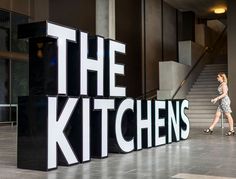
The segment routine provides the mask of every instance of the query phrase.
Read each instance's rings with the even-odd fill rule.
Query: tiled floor
[[[90,162],[69,167],[58,167],[58,169],[49,172],[45,172],[16,169],[16,127],[4,126],[6,127],[0,127],[0,179],[10,179],[14,178],[21,179],[89,179],[111,179],[115,178],[120,179],[150,179],[148,178],[157,179],[175,178],[192,179],[200,178],[207,179],[227,179],[236,178],[236,136],[226,137],[224,133],[227,129],[216,128],[213,135],[207,135],[203,133],[201,128],[192,128],[190,136],[188,140],[163,146],[157,148],[153,148],[127,154],[109,154],[109,157],[105,159],[94,159]]]

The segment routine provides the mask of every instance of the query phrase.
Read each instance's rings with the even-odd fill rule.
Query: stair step
[[[186,99],[190,101],[188,102],[209,102],[211,98],[192,98],[188,99],[188,98]]]
[[[210,100],[214,98],[216,95],[208,97],[201,97],[193,96],[195,97],[189,96],[191,97],[187,96],[186,99],[190,102],[195,102],[197,100],[202,102],[206,101],[204,102],[210,102]]]
[[[209,127],[211,124],[210,122],[206,123],[197,123],[193,122],[195,123],[190,123],[191,128],[192,127],[201,128],[203,129],[199,132],[202,132],[204,135],[203,131],[204,129]]]
[[[212,79],[216,80],[217,76],[218,75],[203,75],[205,74],[201,75],[201,73],[198,78],[199,79]]]
[[[193,94],[195,95],[191,94],[192,95],[187,95],[187,97],[185,97],[191,101],[193,99],[208,99],[209,100],[215,97],[217,96],[215,95],[207,95],[209,94],[205,95],[203,94],[199,95],[195,94],[197,95]]]
[[[195,106],[191,105],[189,106],[189,110],[203,110],[201,109],[205,110],[203,109],[210,110],[214,110],[212,109],[216,110],[217,108],[217,106],[209,105],[210,106],[203,105],[205,106],[201,106],[193,105]]]
[[[208,128],[211,124],[212,123],[212,119],[205,119],[201,120],[196,120],[190,121],[190,125],[193,126],[195,126],[197,124],[208,124]],[[227,122],[226,123],[224,119],[223,124],[225,127],[228,127],[228,123]],[[216,126],[216,127],[220,127],[221,125],[221,121],[219,121]]]
[[[216,111],[214,113],[202,114],[201,113],[197,114],[193,113],[195,114],[187,114],[186,112],[186,116],[187,115],[189,119],[198,118],[196,119],[201,118],[206,118],[213,119],[214,116]]]
[[[208,73],[202,73],[200,74],[199,74],[198,78],[208,78],[217,80],[217,74],[219,73],[214,74]]]
[[[204,72],[209,72],[216,73],[223,72],[227,72],[228,69],[226,68],[205,68],[201,71]]]
[[[213,67],[218,66],[216,67],[222,66],[226,66],[227,68],[227,64],[206,64],[205,67]]]
[[[220,69],[223,70],[227,70],[228,69],[227,65],[225,68],[224,66],[220,67],[214,67],[216,66],[212,67],[208,66],[209,67],[204,67],[203,70],[216,70]]]
[[[218,81],[215,79],[199,79],[201,80],[198,79],[194,82],[197,83],[201,83],[208,84],[206,83],[212,84],[219,85]]]
[[[201,73],[205,73],[218,74],[219,72],[223,72],[227,73],[228,70],[225,68],[215,68],[209,69],[211,68],[206,68],[202,70]]]
[[[227,74],[227,70],[218,69],[216,70],[204,70],[199,74],[210,75],[216,75],[220,72],[223,72]]]
[[[207,88],[199,87],[195,87],[190,89],[191,92],[196,91],[216,91],[216,90],[215,86],[214,88]]]
[[[196,79],[199,81],[208,81],[206,80],[210,81],[213,81],[217,83],[218,83],[216,79],[216,76],[212,77],[202,76],[204,77],[200,77]]]
[[[214,81],[208,81],[210,82],[206,81],[199,81],[201,82],[197,81],[193,84],[200,85],[219,85]]]
[[[197,119],[190,119],[190,121],[189,119],[190,123],[196,122],[201,123],[207,122],[206,123],[210,122],[208,123],[212,122],[212,119],[214,118],[201,118]]]
[[[213,88],[217,89],[218,85],[216,84],[195,84],[191,87],[194,88]]]
[[[224,71],[222,72],[227,72],[227,68],[217,68],[213,69],[207,68],[209,69],[203,69],[202,72],[208,72],[215,73],[219,73],[220,70],[220,72]]]
[[[211,122],[203,122],[201,123],[197,122],[193,122],[191,123],[190,121],[190,126],[193,127],[197,127],[197,128],[201,127],[203,129],[199,132],[202,132],[204,135],[203,130],[204,128],[208,128],[211,124]],[[216,127],[221,127],[220,121],[217,125],[216,123]],[[226,127],[227,125],[225,122],[224,126]]]
[[[205,82],[209,83],[214,82],[214,84],[215,84],[219,83],[214,79],[204,78],[199,79],[199,78],[195,81],[198,82]]]
[[[213,81],[217,83],[218,83],[216,74],[215,76],[210,76],[212,77],[207,76],[203,75],[205,76],[200,76],[196,79],[199,80],[206,80]]]
[[[212,95],[217,95],[218,94],[216,90],[208,90],[202,91],[204,90],[200,91],[201,90],[197,91],[191,91],[187,94],[190,95],[202,95],[200,94],[205,95],[209,95],[207,94]]]
[[[202,72],[198,75],[205,76],[215,76],[216,79],[218,73],[223,71],[220,70],[216,73],[214,72]],[[222,72],[226,73],[225,72],[225,71]],[[226,74],[227,76],[227,73]]]
[[[206,66],[205,65],[204,70],[206,69],[208,70],[221,69],[227,69],[229,67],[225,66]]]
[[[228,68],[226,67],[214,67],[212,68],[205,68],[201,71],[205,71],[216,72],[220,72],[224,71],[224,72],[228,70]]]
[[[218,83],[217,78],[216,76],[209,77],[207,76],[200,76],[196,79],[199,80],[206,80],[207,79],[211,81],[216,81],[214,82]]]
[[[213,109],[189,109],[185,111],[188,113],[189,115],[189,113],[193,114],[198,113],[196,114],[200,113],[198,114],[203,113],[211,113],[211,112],[215,113],[216,109],[217,108]]]
[[[201,105],[206,106],[215,106],[215,104],[211,103],[209,99],[209,101],[201,101],[203,102],[194,101],[190,100],[192,101],[189,101],[189,106],[197,106]]]

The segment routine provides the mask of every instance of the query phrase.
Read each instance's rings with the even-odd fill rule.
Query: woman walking
[[[227,82],[227,78],[225,73],[220,72],[217,76],[217,79],[220,84],[218,88],[219,96],[218,96],[210,101],[215,104],[218,100],[219,101],[219,105],[216,112],[215,116],[212,123],[209,128],[203,130],[206,133],[212,134],[215,126],[219,120],[222,113],[224,113],[228,120],[229,126],[229,131],[224,135],[229,136],[234,135],[235,133],[233,126],[233,119],[231,115],[232,109],[231,111],[230,103],[230,99],[228,95],[228,89]]]

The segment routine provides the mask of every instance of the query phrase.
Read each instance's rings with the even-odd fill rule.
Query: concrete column
[[[231,99],[231,105],[233,113],[232,114],[234,119],[234,123],[236,123],[236,95],[235,91],[236,87],[236,77],[235,79],[236,73],[236,49],[235,51],[236,47],[236,20],[235,22],[236,14],[236,1],[234,0],[228,0],[228,10],[227,14],[228,22],[228,60],[228,66],[229,90],[229,95]]]
[[[108,38],[115,39],[115,0],[96,0],[96,34]]]

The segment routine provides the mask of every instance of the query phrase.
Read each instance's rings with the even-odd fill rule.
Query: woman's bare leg
[[[234,124],[233,123],[233,119],[230,113],[225,113],[226,116],[228,120],[229,126],[229,130],[232,131],[234,130],[233,126]]]
[[[209,128],[209,129],[213,130],[215,126],[218,122],[220,118],[221,114],[221,112],[219,111],[217,111],[214,118],[212,123],[210,127]]]

